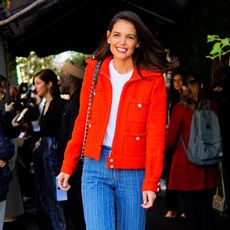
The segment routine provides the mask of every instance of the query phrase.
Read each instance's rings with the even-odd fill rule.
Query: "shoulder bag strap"
[[[89,123],[91,108],[93,100],[95,86],[97,82],[99,70],[102,62],[102,60],[98,60],[98,61],[95,67],[93,79],[91,89],[89,100],[87,112],[85,127],[84,136],[82,147],[82,150],[80,159],[83,160],[84,158],[84,153],[85,145],[87,137],[88,130],[89,124]]]
[[[219,188],[221,185],[222,188],[222,194],[225,199],[226,196],[225,191],[225,187],[223,175],[223,169],[222,162],[219,163],[219,168],[221,183],[222,184],[218,186],[217,186],[216,190],[216,194],[219,195]]]

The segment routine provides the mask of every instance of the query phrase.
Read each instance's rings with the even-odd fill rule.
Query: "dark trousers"
[[[43,229],[56,230],[66,230],[66,219],[65,221],[63,202],[58,202],[56,198],[56,177],[59,172],[57,158],[57,144],[55,138],[46,137],[42,137],[38,148],[34,149],[33,153],[34,163],[34,173],[36,194],[37,202],[37,206],[39,222],[40,229],[45,230]]]
[[[65,209],[67,224],[67,230],[77,230],[75,229],[84,230],[86,229],[84,217],[82,201],[81,190],[81,183],[82,169],[83,165],[79,165],[76,169],[74,173],[70,178],[69,182],[71,186],[71,188],[68,192],[68,200],[65,204]]]
[[[214,211],[212,207],[213,190],[201,190],[197,191],[180,191],[180,195],[183,207],[184,212],[185,212],[187,224],[188,226],[188,230],[212,230],[216,229],[215,226],[214,215]]]
[[[181,208],[179,202],[179,195],[177,190],[173,190],[167,189],[166,194],[166,207],[167,211],[170,210],[174,211],[178,211],[179,207]],[[165,178],[166,176],[167,188],[168,186],[169,179],[171,164],[173,156],[173,154],[172,152],[168,153],[170,152],[166,153],[165,162]]]
[[[174,190],[171,190],[167,189],[166,194],[166,206],[167,210],[177,211],[179,207],[179,196],[178,191]]]

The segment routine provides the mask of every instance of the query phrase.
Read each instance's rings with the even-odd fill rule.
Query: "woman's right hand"
[[[68,181],[70,177],[70,175],[62,172],[58,175],[58,187],[65,191],[68,191],[69,190],[71,186],[69,185]]]

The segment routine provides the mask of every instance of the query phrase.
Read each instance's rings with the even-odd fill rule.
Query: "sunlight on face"
[[[36,88],[37,95],[41,97],[46,95],[46,94],[50,92],[50,86],[51,88],[50,84],[47,84],[38,77],[35,77],[34,81],[35,85],[35,90]]]
[[[132,23],[126,20],[118,20],[114,25],[112,30],[111,31],[107,31],[107,41],[110,45],[110,49],[115,58],[124,60],[132,58],[132,54],[134,53],[135,48],[139,47],[139,45],[137,39],[136,29]]]

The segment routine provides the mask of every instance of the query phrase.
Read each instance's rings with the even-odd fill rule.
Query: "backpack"
[[[219,121],[217,116],[214,112],[210,110],[210,101],[206,99],[200,102],[198,108],[194,111],[191,124],[190,136],[189,137],[188,147],[185,146],[182,136],[180,136],[181,142],[186,152],[189,161],[194,164],[203,166],[206,165],[214,165],[219,163],[223,155],[222,148],[222,141],[220,128]]]

